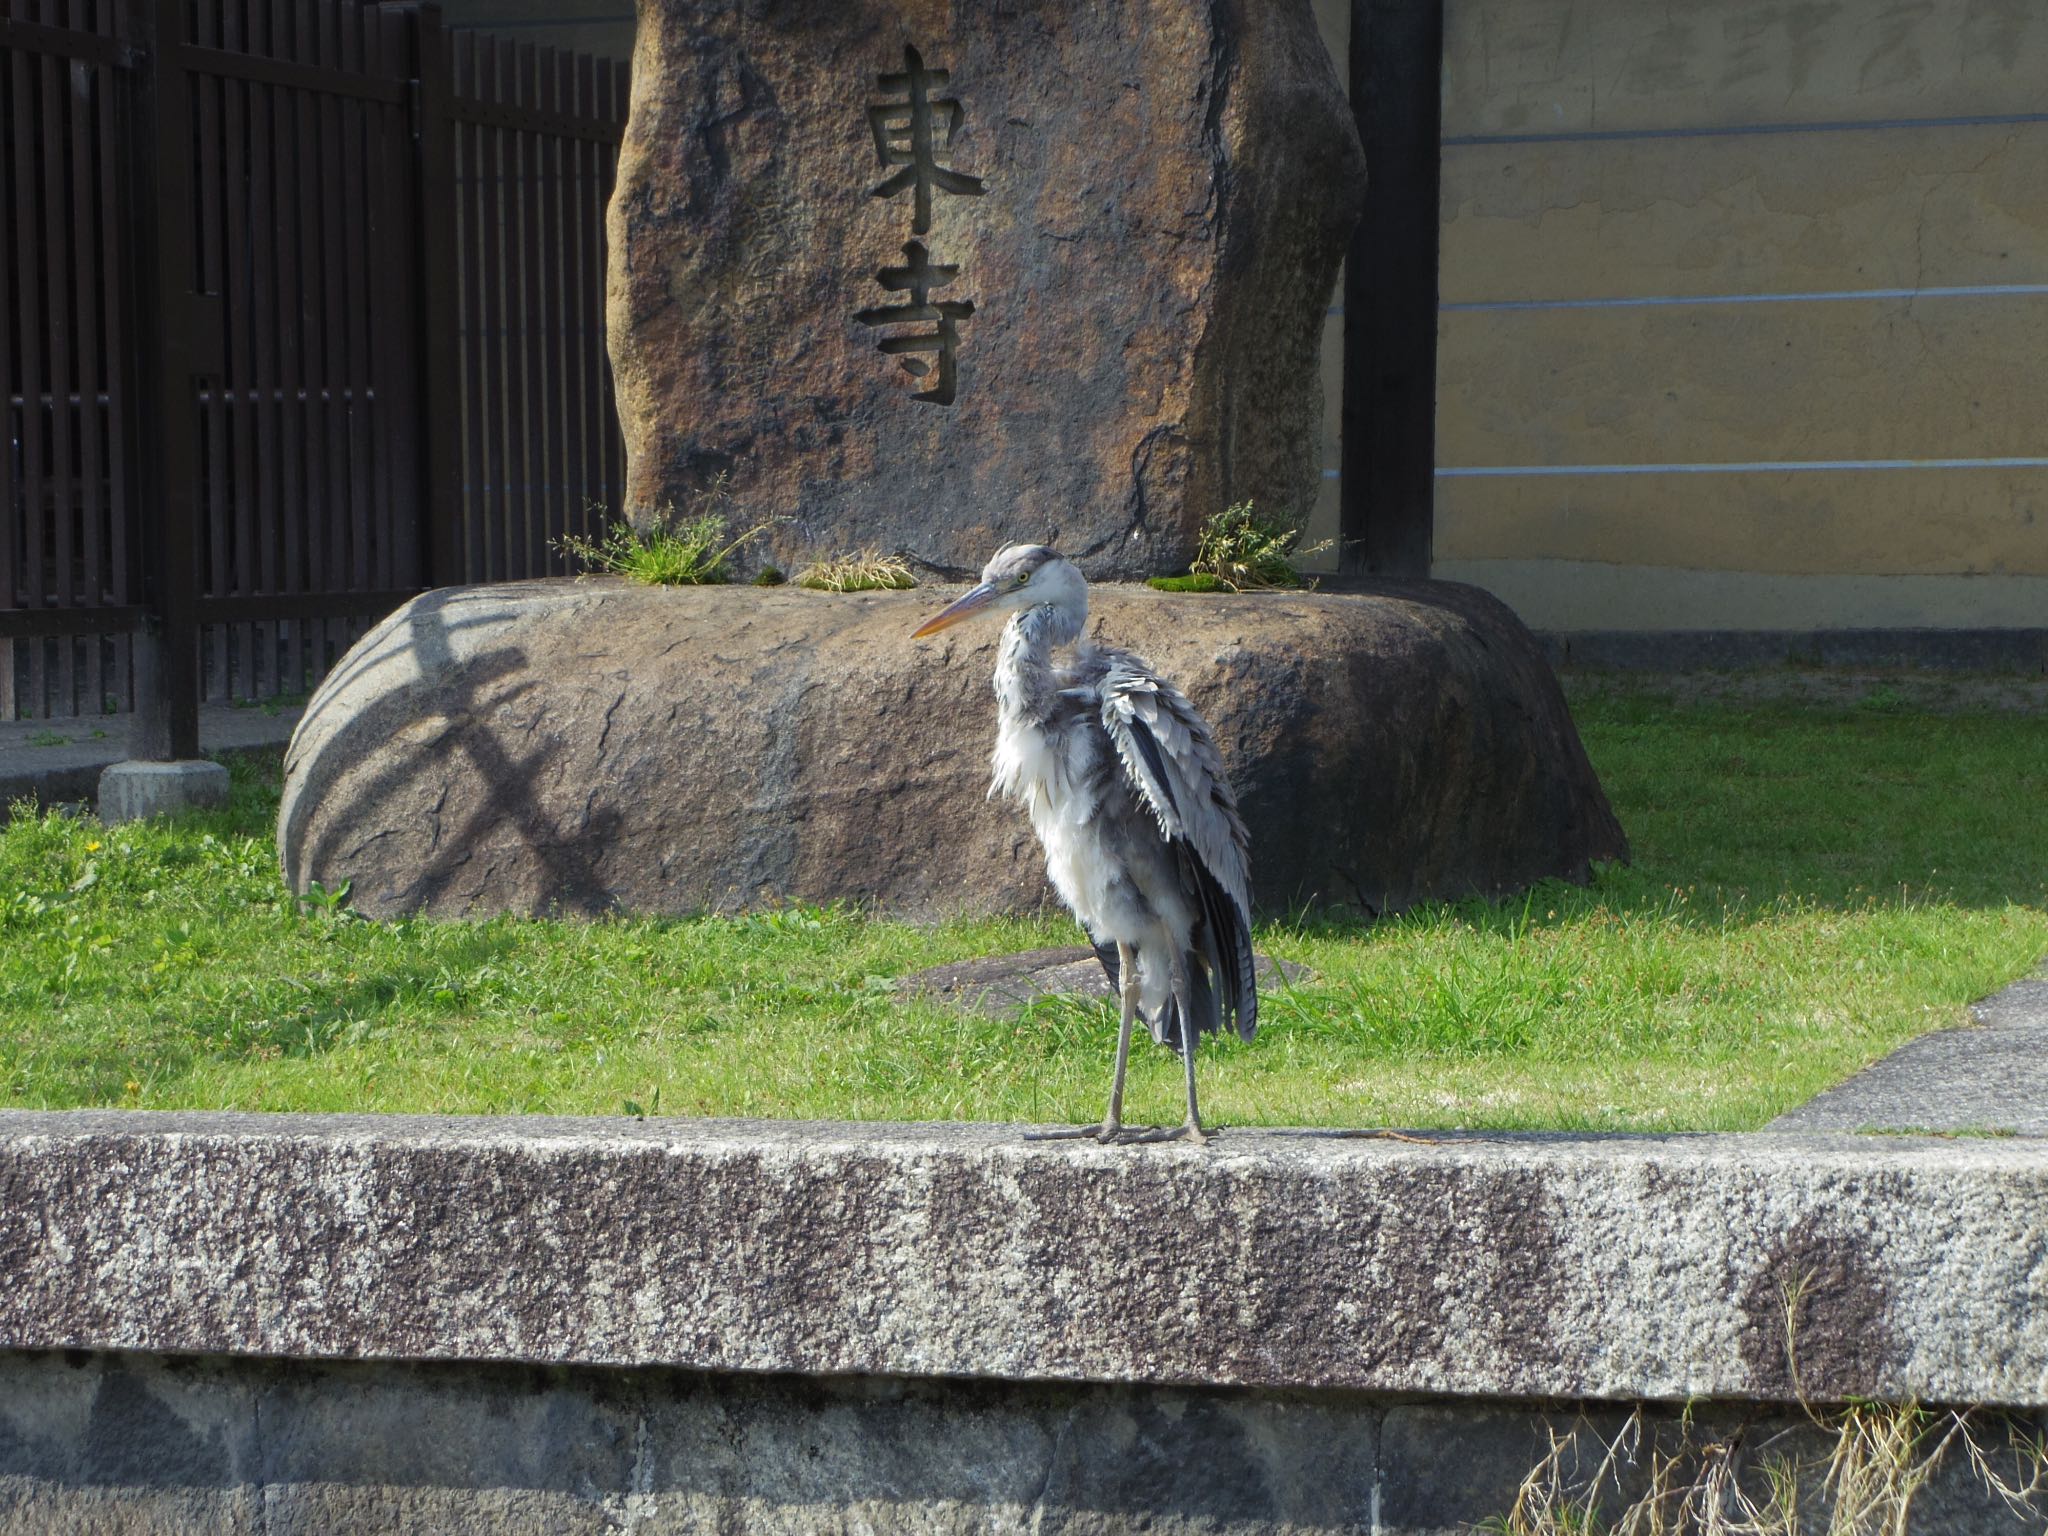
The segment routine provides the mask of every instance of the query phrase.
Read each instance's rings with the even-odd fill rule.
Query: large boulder
[[[1046,0],[1024,7],[901,0],[640,0],[631,107],[610,214],[609,337],[628,461],[625,511],[638,517],[691,499],[721,477],[737,525],[784,517],[749,557],[897,549],[960,576],[1010,539],[1056,543],[1096,577],[1136,577],[1185,568],[1202,518],[1246,497],[1302,526],[1320,470],[1318,344],[1339,258],[1361,207],[1365,168],[1350,112],[1305,0]]]
[[[413,600],[360,640],[311,699],[288,754],[278,842],[291,887],[351,885],[354,906],[368,914],[688,912],[784,901],[855,901],[918,917],[1027,911],[1051,899],[1032,831],[1019,808],[985,798],[994,725],[994,622],[915,642],[909,632],[943,600],[929,591],[848,595],[749,588],[656,589],[603,580],[440,590]],[[1509,891],[1550,875],[1582,879],[1593,862],[1626,857],[1626,844],[1535,641],[1502,604],[1475,589],[1432,582],[1366,595],[1169,596],[1141,588],[1096,588],[1091,624],[1172,675],[1212,722],[1251,831],[1255,898],[1270,911],[1310,901],[1388,910],[1427,899]]]

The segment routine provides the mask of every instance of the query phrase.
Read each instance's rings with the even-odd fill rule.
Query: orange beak
[[[913,632],[913,638],[928,636],[973,616],[993,602],[998,595],[998,588],[988,583],[982,583],[972,589],[927,621]]]

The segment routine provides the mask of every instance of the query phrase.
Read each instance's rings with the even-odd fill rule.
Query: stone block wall
[[[1652,1455],[1722,1456],[1752,1480],[1773,1453],[1823,1463],[1841,1400],[1969,1404],[1972,1434],[2013,1478],[2012,1435],[2039,1438],[2048,1382],[2040,1248],[2048,1223],[2048,1152],[2039,1141],[1784,1135],[1662,1137],[1455,1136],[1425,1143],[1226,1130],[1209,1149],[1025,1142],[1021,1128],[0,1112],[0,1532],[742,1531],[1333,1532],[1445,1536],[1506,1512],[1559,1433],[1579,1437],[1556,1461],[1565,1484],[1582,1483],[1618,1438],[1617,1498],[1642,1496]],[[1957,1440],[1905,1528],[1949,1536],[2040,1529],[2041,1518],[1995,1497]]]

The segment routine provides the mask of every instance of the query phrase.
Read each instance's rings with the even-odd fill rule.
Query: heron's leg
[[[1138,983],[1135,952],[1129,944],[1118,941],[1120,1007],[1120,1023],[1114,1074],[1106,1116],[1098,1134],[1104,1142],[1113,1141],[1121,1131],[1121,1117],[1129,1051],[1138,1004]]]
[[[1200,1123],[1197,1104],[1195,1072],[1195,1051],[1199,1034],[1191,1011],[1189,983],[1184,958],[1176,956],[1171,974],[1171,987],[1182,1025],[1182,1050],[1185,1072],[1187,1107],[1186,1121],[1181,1127],[1148,1133],[1138,1138],[1145,1141],[1185,1140],[1204,1146],[1209,1138]]]
[[[1128,944],[1119,942],[1118,950],[1121,1014],[1114,1076],[1106,1117],[1100,1126],[1065,1127],[1027,1132],[1026,1140],[1076,1139],[1090,1137],[1107,1143],[1115,1140],[1121,1132],[1121,1114],[1129,1051],[1139,997],[1134,952]]]

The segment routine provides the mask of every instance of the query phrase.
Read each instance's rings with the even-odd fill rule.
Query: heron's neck
[[[1006,624],[1000,645],[994,684],[1002,714],[1046,720],[1053,712],[1053,703],[1061,685],[1051,656],[1055,648],[1079,638],[1081,618],[1053,605],[1040,605],[1019,611]]]

